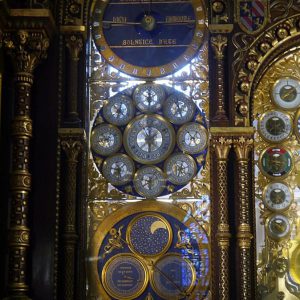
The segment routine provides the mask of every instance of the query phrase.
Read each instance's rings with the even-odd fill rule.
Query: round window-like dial
[[[278,241],[287,238],[290,232],[291,228],[289,220],[285,215],[273,215],[268,219],[267,224],[267,233],[269,237],[273,239]]]

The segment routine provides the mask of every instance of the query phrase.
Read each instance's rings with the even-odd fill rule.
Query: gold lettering
[[[153,45],[153,40],[151,39],[137,39],[133,40],[123,40],[122,43],[123,46],[142,46]]]
[[[186,22],[191,20],[191,16],[166,16],[166,21],[167,23],[182,22]]]
[[[177,43],[176,39],[159,39],[159,45],[176,45]]]
[[[115,23],[126,23],[127,21],[127,17],[123,16],[114,16],[112,22]]]

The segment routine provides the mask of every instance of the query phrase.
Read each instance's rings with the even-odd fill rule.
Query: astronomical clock
[[[88,205],[88,294],[91,299],[131,299],[205,299],[209,294],[210,256],[209,165],[208,154],[209,132],[208,87],[207,14],[203,0],[175,1],[144,1],[118,0],[102,1],[93,1],[90,37],[90,74],[88,91],[90,95],[89,162],[88,182],[89,186]]]

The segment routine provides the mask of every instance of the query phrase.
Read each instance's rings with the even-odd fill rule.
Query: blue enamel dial
[[[107,61],[116,68],[130,75],[138,77],[155,77],[164,76],[178,70],[185,64],[191,60],[198,50],[202,42],[205,31],[205,11],[201,0],[174,0],[144,0],[140,1],[124,0],[98,1],[94,5],[93,28],[94,41],[100,52]]]

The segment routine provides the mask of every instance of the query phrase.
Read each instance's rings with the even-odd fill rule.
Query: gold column
[[[232,141],[229,137],[225,137],[218,133],[218,128],[211,128],[213,137],[212,142],[212,146],[215,152],[216,157],[217,179],[216,186],[217,194],[217,198],[219,203],[218,210],[215,214],[215,218],[218,220],[217,233],[216,235],[219,251],[218,255],[220,263],[218,271],[219,274],[218,279],[218,299],[222,300],[229,299],[229,252],[230,238],[231,236],[229,228],[228,219],[228,203],[227,166],[228,156],[231,146]]]
[[[63,300],[73,300],[74,298],[76,256],[76,251],[78,236],[76,226],[76,200],[77,198],[76,191],[77,173],[78,157],[83,148],[85,140],[85,133],[83,129],[79,128],[59,128],[59,134],[61,141],[61,146],[66,156],[66,161],[67,163],[65,176],[66,180],[64,194],[64,209],[63,214],[64,216],[63,233],[64,266],[62,270],[64,273],[63,280],[64,278],[63,287]]]
[[[48,34],[46,28],[51,20],[51,13],[47,10],[39,10],[37,14],[34,10],[18,10],[10,10],[11,23],[19,27],[17,28],[4,30],[3,46],[12,59],[15,75],[15,100],[14,115],[11,132],[12,144],[12,150],[10,182],[10,216],[8,244],[9,257],[8,266],[8,299],[28,299],[27,295],[29,288],[27,283],[28,279],[28,260],[27,256],[30,244],[30,231],[28,225],[28,207],[30,200],[29,196],[32,186],[31,182],[30,163],[30,144],[32,137],[31,102],[31,89],[33,82],[33,72],[42,59],[46,58],[47,51],[49,44]]]
[[[253,147],[253,140],[250,135],[234,138],[233,143],[238,162],[238,189],[239,209],[239,223],[237,236],[240,262],[240,274],[239,274],[241,282],[240,291],[240,300],[251,300],[251,284],[252,280],[251,263],[251,240],[253,236],[251,232],[249,210],[249,193],[252,191],[249,188],[249,155]]]

